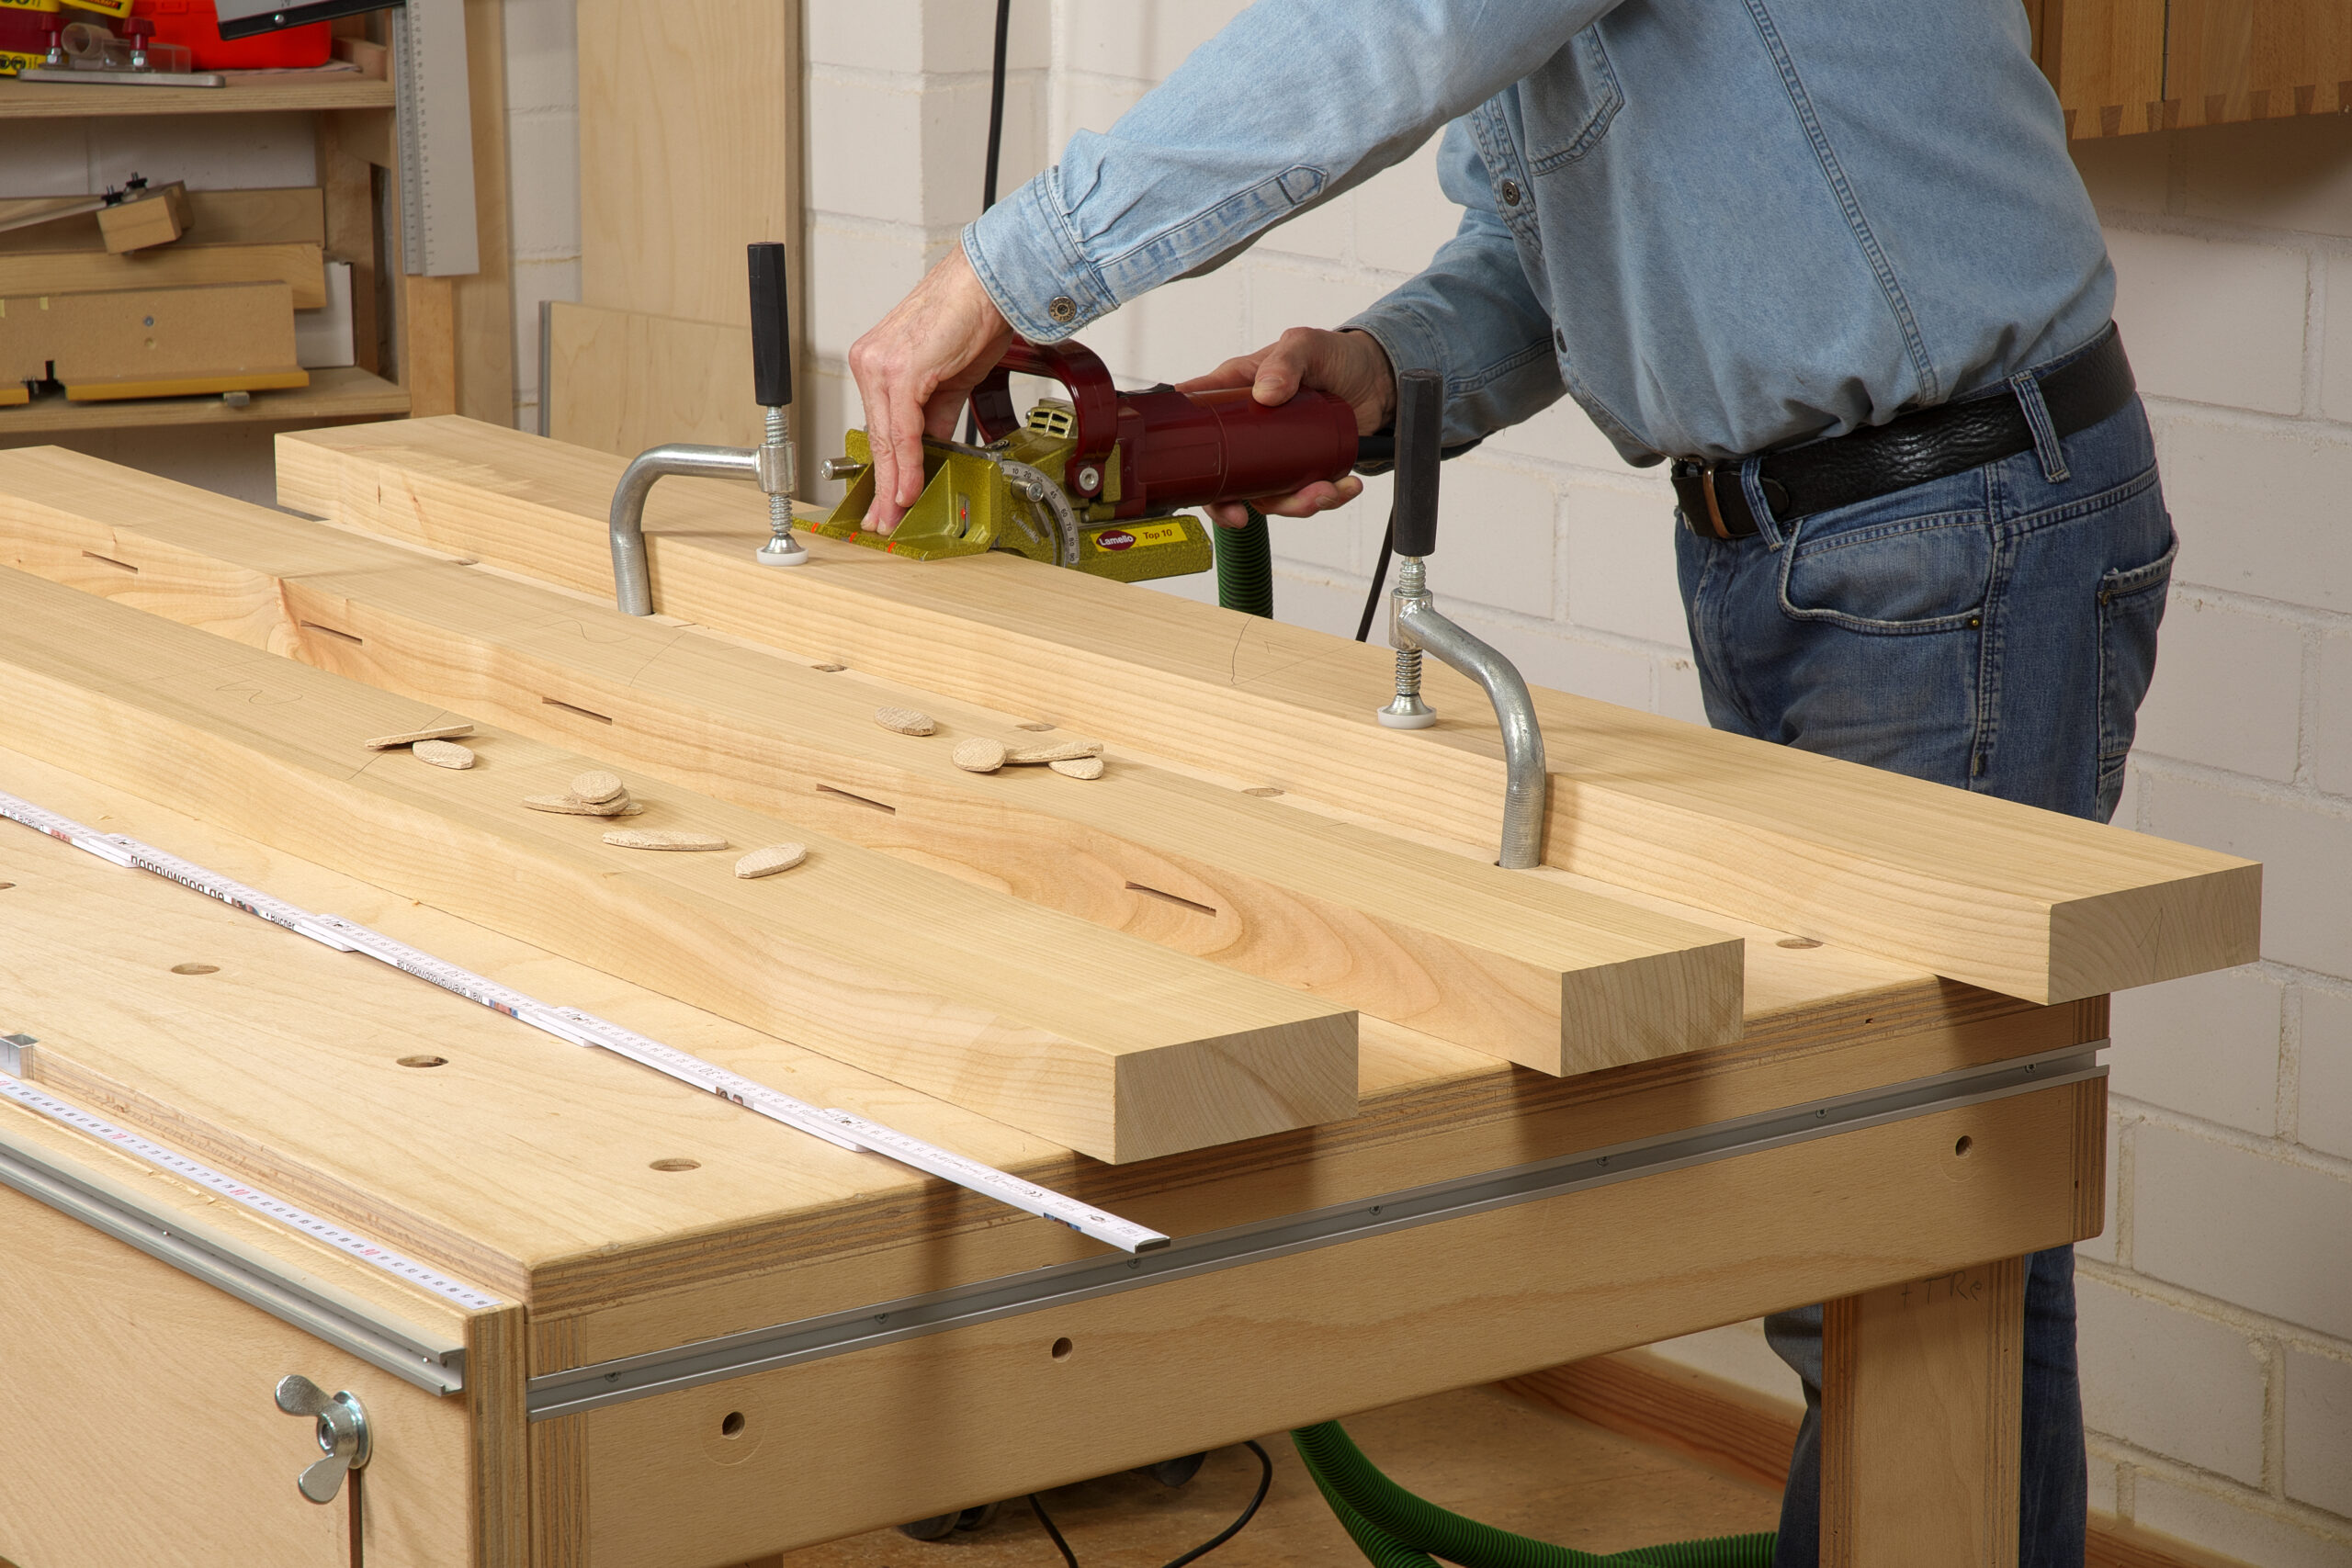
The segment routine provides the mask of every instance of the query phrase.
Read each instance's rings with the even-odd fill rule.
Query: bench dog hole
[[[397,1065],[413,1068],[431,1068],[445,1065],[447,1059],[437,1055],[407,1055],[396,1059]]]
[[[895,816],[897,807],[835,786],[820,784],[815,786],[817,792],[839,796]]]
[[[219,972],[219,966],[201,963],[185,963],[171,966],[171,973],[186,976],[198,976],[213,974]]]
[[[1125,885],[1125,890],[1144,894],[1213,918],[1218,914],[1216,908],[1148,886],[1127,881]]]
[[[690,1158],[672,1156],[650,1161],[650,1168],[660,1171],[670,1172],[688,1171],[699,1168],[699,1162]]]

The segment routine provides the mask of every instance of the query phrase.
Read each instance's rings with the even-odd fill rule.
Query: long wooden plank
[[[36,448],[0,455],[0,562],[559,743],[582,745],[758,810],[789,797],[794,815],[831,832],[1547,1072],[1586,1070],[1719,1043],[1741,1029],[1739,938],[1124,759],[1091,784],[1030,769],[976,777],[949,761],[955,739],[977,733],[1016,745],[1046,739],[963,702],[919,699],[947,728],[929,739],[891,734],[875,724],[876,691],[772,654],[333,530],[66,451]]]
[[[0,294],[18,295],[147,288],[180,288],[221,284],[281,282],[290,287],[294,309],[317,309],[327,304],[322,246],[312,242],[200,246],[175,244],[119,256],[101,252],[0,254]]]
[[[2079,998],[2253,960],[2257,950],[2260,871],[2256,863],[1539,688],[1536,696],[1553,767],[1547,863],[2041,1002]],[[763,570],[749,553],[766,530],[757,493],[712,482],[669,481],[655,490],[649,515],[657,606],[727,632],[1072,727],[1153,752],[1319,797],[1368,816],[1493,842],[1504,778],[1499,739],[1484,700],[1468,682],[1432,665],[1427,688],[1442,721],[1429,731],[1386,731],[1371,718],[1389,678],[1384,651],[1001,555],[925,566],[819,538],[809,570]],[[435,420],[280,435],[280,501],[297,509],[596,593],[610,592],[604,525],[618,459],[483,426]]]
[[[743,883],[730,874],[734,854],[650,854],[604,844],[607,819],[531,812],[523,796],[560,793],[591,760],[484,727],[475,741],[483,764],[460,773],[364,748],[366,738],[447,721],[440,711],[14,571],[0,581],[0,711],[17,745],[547,945],[1112,1161],[1136,1159],[1331,1120],[1354,1108],[1354,1017],[1306,998],[643,776],[622,775],[650,809],[630,825],[718,833],[743,849],[790,839],[809,845],[809,863],[786,876]]]
[[[237,190],[198,190],[185,192],[190,219],[187,231],[175,243],[182,250],[229,244],[326,243],[322,191],[314,186]],[[0,254],[105,250],[104,236],[94,216],[20,230],[0,231]],[[0,198],[0,224],[28,216],[50,202],[49,198]]]

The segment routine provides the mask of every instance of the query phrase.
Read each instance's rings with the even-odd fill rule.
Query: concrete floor
[[[1429,1499],[1499,1528],[1600,1553],[1687,1538],[1775,1529],[1779,1495],[1493,1389],[1478,1387],[1396,1405],[1348,1420],[1349,1434],[1392,1479]],[[1260,1472],[1255,1457],[1238,1446],[1214,1453],[1190,1485],[1175,1490],[1127,1474],[1054,1490],[1044,1500],[1084,1568],[1156,1568],[1222,1529],[1249,1500]],[[1283,1433],[1260,1439],[1276,1463],[1269,1499],[1247,1529],[1201,1562],[1201,1568],[1361,1568],[1363,1560],[1332,1517]],[[886,1529],[785,1555],[783,1568],[1059,1568],[1058,1558],[1025,1501],[1012,1500],[981,1530],[927,1544]]]

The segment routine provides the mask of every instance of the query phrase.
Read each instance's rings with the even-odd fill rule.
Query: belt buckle
[[[1714,479],[1724,469],[1720,464],[1697,459],[1677,458],[1670,470],[1686,524],[1693,533],[1728,542],[1735,537],[1724,520]],[[1702,502],[1694,507],[1690,491],[1694,485]],[[1700,526],[1702,513],[1705,527]]]

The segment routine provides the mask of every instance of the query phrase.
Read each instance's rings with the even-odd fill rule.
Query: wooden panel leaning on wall
[[[523,797],[562,795],[591,759],[482,728],[472,740],[486,765],[456,772],[366,747],[367,739],[452,721],[451,714],[12,571],[0,576],[0,720],[18,747],[543,944],[1114,1162],[1142,1158],[1344,1117],[1355,1109],[1355,1018],[1309,998],[640,775],[623,779],[650,809],[628,825],[722,835],[734,854],[646,853],[603,842],[607,818],[532,811]],[[808,863],[787,875],[746,883],[731,874],[736,854],[786,839],[808,844]]]
[[[1822,940],[2035,1001],[2068,1000],[2252,960],[2257,949],[2260,868],[2252,863],[1540,688],[1534,694],[1553,768],[1545,862],[1619,886]],[[673,480],[655,490],[646,516],[657,609],[715,629],[1080,729],[1091,736],[1457,840],[1495,841],[1504,783],[1499,739],[1484,697],[1468,681],[1432,664],[1426,690],[1444,721],[1429,731],[1385,731],[1371,719],[1392,678],[1387,651],[1000,555],[924,565],[810,536],[813,570],[763,570],[750,553],[766,535],[762,497],[724,484]],[[277,441],[280,502],[288,507],[604,596],[612,583],[605,523],[622,460],[462,421],[434,420],[282,434]]]
[[[548,313],[547,430],[557,440],[627,457],[668,441],[755,446],[763,439],[763,411],[753,401],[750,330],[744,327],[560,302]]]
[[[815,671],[772,652],[673,626],[51,447],[0,454],[0,562],[557,744],[580,746],[757,810],[779,809],[826,831],[1545,1072],[1582,1071],[1722,1043],[1741,1031],[1742,946],[1740,938],[1562,885],[1558,873],[1531,877],[1120,757],[1083,784],[1035,767],[975,776],[950,761],[956,739],[979,734],[1013,748],[1054,742],[984,708]],[[876,722],[877,704],[916,703],[942,729],[927,738],[892,733]]]

